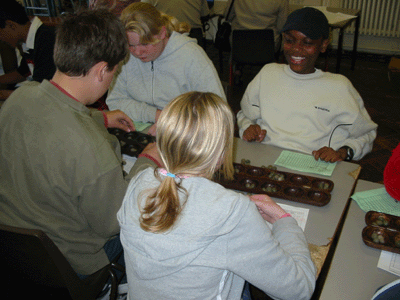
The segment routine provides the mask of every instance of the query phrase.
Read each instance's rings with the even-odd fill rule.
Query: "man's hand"
[[[135,127],[132,120],[123,112],[119,110],[113,110],[115,111],[109,111],[104,113],[106,114],[108,121],[108,127],[111,128],[116,128],[121,129],[127,132],[135,131]]]
[[[256,205],[261,215],[264,219],[272,224],[286,214],[286,211],[284,210],[277,204],[267,195],[257,194],[259,195],[253,195],[249,196],[250,200],[254,202]]]
[[[345,149],[340,149],[337,151],[329,147],[325,146],[318,150],[313,151],[312,154],[316,160],[320,159],[321,160],[332,163],[345,160],[347,154]]]
[[[251,125],[244,131],[243,136],[243,140],[247,141],[248,142],[256,141],[257,142],[262,142],[266,135],[266,130],[262,130],[260,126],[256,124],[257,125]]]

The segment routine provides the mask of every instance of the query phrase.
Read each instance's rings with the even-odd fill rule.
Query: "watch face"
[[[354,155],[354,152],[352,148],[351,147],[347,147],[347,156],[346,160],[351,161]]]

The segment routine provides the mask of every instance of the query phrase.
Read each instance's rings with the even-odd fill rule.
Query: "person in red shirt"
[[[400,142],[394,150],[393,149],[392,155],[389,160],[384,170],[384,185],[388,194],[398,201],[400,201]]]

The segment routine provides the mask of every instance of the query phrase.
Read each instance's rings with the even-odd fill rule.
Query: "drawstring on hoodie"
[[[152,100],[153,106],[155,105],[154,96],[154,61],[151,61],[151,65],[152,79],[152,84],[151,82],[152,88]]]

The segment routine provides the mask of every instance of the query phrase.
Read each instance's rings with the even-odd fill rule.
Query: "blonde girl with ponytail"
[[[219,299],[249,299],[249,289],[243,289],[245,281],[252,283],[265,292],[278,299],[310,299],[315,285],[315,270],[304,234],[294,219],[266,195],[247,196],[225,188],[212,180],[217,171],[227,179],[232,179],[234,174],[232,162],[234,119],[231,109],[225,101],[213,93],[189,92],[175,98],[163,110],[158,121],[156,140],[157,155],[145,149],[144,155],[157,161],[160,167],[144,169],[131,180],[121,208],[117,215],[121,230],[120,237],[124,250],[129,291],[127,299]],[[265,221],[272,223],[272,230],[266,225]]]
[[[183,179],[191,177],[203,177],[211,180],[214,173],[222,166],[222,172],[225,178],[232,178],[233,174],[232,156],[234,123],[231,110],[227,103],[213,93],[190,92],[179,96],[168,105],[160,116],[156,139],[160,157],[165,168],[160,171],[156,170],[155,175],[161,182],[160,186],[146,199],[141,212],[140,224],[143,230],[156,233],[165,232],[173,228],[185,204],[187,196],[187,192],[181,185]],[[178,191],[182,191],[185,195],[184,199],[180,199]]]

